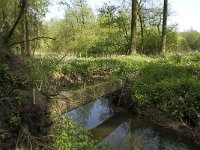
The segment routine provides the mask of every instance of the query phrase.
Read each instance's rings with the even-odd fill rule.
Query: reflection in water
[[[187,139],[182,139],[175,134],[162,129],[162,130],[153,126],[146,121],[137,118],[131,113],[124,109],[117,109],[114,115],[114,107],[112,107],[107,99],[99,99],[99,100],[67,113],[67,115],[72,115],[77,123],[82,124],[91,131],[92,135],[97,139],[103,139],[102,143],[103,142],[107,142],[111,144],[115,149],[120,150],[197,150],[197,148],[193,146]]]
[[[129,122],[123,122],[122,124],[118,126],[116,130],[113,131],[110,135],[105,138],[104,137],[104,141],[108,142],[113,145],[116,149],[125,149],[123,150],[129,149],[129,145],[130,139],[129,141],[130,136],[129,127]]]
[[[127,121],[123,122],[108,136],[104,138],[104,142],[107,142],[114,146],[115,149],[120,150],[191,150],[195,149],[197,150],[198,149],[189,144],[182,144],[183,140],[177,141],[177,137],[173,135],[173,133],[169,136],[164,135],[157,132],[156,128],[153,128],[149,125],[145,125],[145,122],[141,122],[141,120],[135,119],[132,118]],[[105,130],[107,129],[103,130],[103,131],[107,131]],[[98,136],[97,134],[94,136]],[[170,136],[174,136],[173,138]],[[98,132],[102,132],[102,130],[101,131]]]
[[[91,129],[102,123],[108,119],[112,116],[114,115],[114,106],[111,106],[111,102],[107,99],[98,99],[96,101],[83,106],[83,107],[78,108],[67,113],[67,116],[72,116],[74,119],[78,124],[82,124],[84,126],[88,129]]]

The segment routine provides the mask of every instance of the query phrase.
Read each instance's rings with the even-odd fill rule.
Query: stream
[[[67,113],[66,116],[72,116],[77,123],[82,125],[91,132],[95,139],[99,139],[105,142],[110,144],[117,150],[197,150],[198,148],[193,145],[192,141],[177,134],[173,132],[156,126],[150,123],[150,121],[139,119],[138,120],[137,116],[130,112],[126,109],[119,107],[114,106],[110,100],[105,98],[101,98],[93,102],[80,107]]]

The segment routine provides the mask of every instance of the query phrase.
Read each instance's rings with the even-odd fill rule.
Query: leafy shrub
[[[38,80],[43,81],[47,81],[48,79],[48,75],[54,71],[55,71],[59,70],[59,66],[57,64],[58,59],[57,61],[57,59],[49,58],[42,59],[38,58],[34,58],[30,60],[27,60],[26,63],[30,66],[32,70],[30,79],[33,83],[37,81]]]

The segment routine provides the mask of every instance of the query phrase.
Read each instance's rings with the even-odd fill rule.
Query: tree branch
[[[37,36],[39,37],[31,38],[33,39],[23,41],[17,42],[12,43],[9,47],[13,47],[12,46],[26,42],[37,40],[41,39],[45,39],[56,40],[55,38],[42,36]]]

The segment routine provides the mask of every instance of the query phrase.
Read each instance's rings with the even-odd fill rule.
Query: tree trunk
[[[84,10],[83,5],[81,0],[80,1],[81,12],[82,22],[83,26],[85,23],[85,17],[83,13],[83,8]]]
[[[30,29],[28,17],[29,17],[28,9],[28,5],[27,4],[25,11],[25,24],[26,38],[26,54],[29,58],[31,55],[31,51],[30,36]]]
[[[138,8],[137,4],[138,6],[137,0],[132,0],[132,12],[131,27],[131,38],[130,42],[131,40],[130,45],[131,43],[129,53],[131,55],[135,55],[136,53],[136,40],[137,24],[137,14]]]
[[[26,0],[21,0],[20,3],[20,9],[17,15],[17,17],[15,21],[11,27],[11,29],[7,31],[4,31],[0,32],[0,61],[1,63],[5,63],[6,59],[6,54],[11,53],[9,49],[9,41],[13,34],[23,15],[24,14],[24,10],[26,5]]]
[[[12,36],[14,32],[22,17],[24,13],[24,11],[26,4],[26,0],[21,0],[21,5],[20,3],[21,6],[19,7],[21,7],[16,19],[16,20],[12,26],[9,32],[3,37],[3,41],[4,45],[6,45],[7,48],[8,46],[9,41]]]
[[[3,43],[4,45],[3,41],[2,34],[0,31],[0,63],[1,65],[4,61],[5,57],[5,53]]]
[[[26,41],[25,43],[26,39],[26,35],[25,32],[26,34],[25,29],[25,19],[24,18],[26,17],[24,17],[21,22],[21,39],[22,43],[20,44],[21,46],[21,54],[23,57],[26,53],[25,51],[26,45]],[[23,41],[24,41],[24,42],[23,43]]]
[[[30,38],[30,29],[27,15],[26,18],[26,23],[25,21],[26,29],[26,46],[27,56],[30,57],[31,55],[31,51]]]
[[[166,51],[166,44],[167,30],[167,21],[168,7],[168,0],[164,0],[163,14],[163,18],[162,31],[162,48],[161,46],[162,53],[165,53]]]
[[[143,15],[141,11],[141,6],[139,6],[138,13],[138,15],[140,23],[141,37],[141,52],[144,53],[144,24]]]

